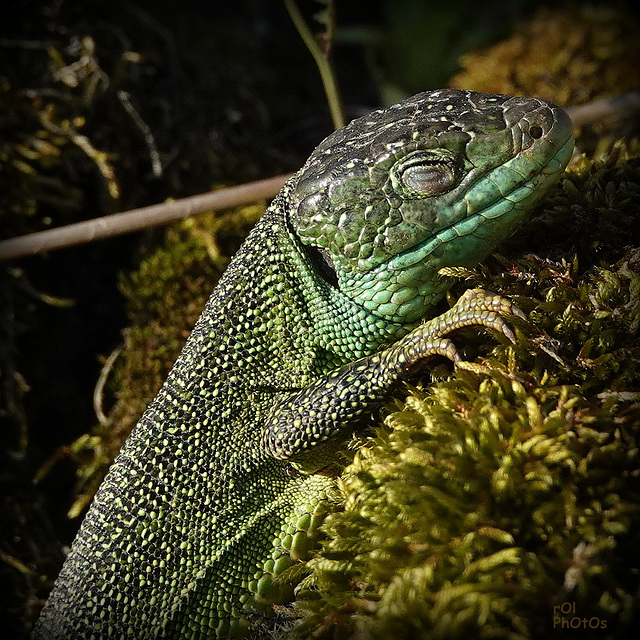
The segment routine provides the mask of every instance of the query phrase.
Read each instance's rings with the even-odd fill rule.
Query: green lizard
[[[304,555],[308,536],[317,526],[324,501],[331,499],[335,481],[327,469],[340,442],[428,357],[438,354],[458,362],[460,358],[447,335],[460,326],[477,325],[493,328],[514,339],[503,316],[517,311],[508,301],[480,290],[467,291],[452,309],[425,322],[451,282],[437,273],[447,265],[474,265],[490,253],[516,226],[561,175],[573,149],[572,124],[564,111],[541,100],[450,90],[426,92],[356,120],[324,140],[271,204],[223,275],[165,383],[118,456],[94,499],[34,632],[37,639],[204,638],[259,634],[274,614],[272,604],[290,599],[293,587],[272,578]]]

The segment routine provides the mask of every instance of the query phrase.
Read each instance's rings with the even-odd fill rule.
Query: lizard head
[[[359,306],[390,321],[409,323],[424,315],[450,286],[450,280],[437,274],[445,266],[473,266],[483,259],[510,233],[561,176],[573,149],[572,124],[566,112],[543,100],[447,89],[418,94],[389,108],[359,118],[327,137],[314,151],[298,175],[292,194],[289,223],[319,276]]]

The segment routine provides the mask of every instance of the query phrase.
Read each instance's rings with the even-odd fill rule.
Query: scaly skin
[[[37,626],[35,638],[210,638],[262,633],[273,613],[270,603],[291,598],[291,587],[274,584],[272,577],[304,555],[307,535],[316,528],[325,500],[330,499],[335,480],[323,472],[339,442],[426,358],[435,354],[459,358],[447,334],[465,324],[493,327],[514,339],[501,316],[515,311],[507,301],[480,291],[467,292],[449,312],[423,323],[450,283],[437,272],[444,266],[476,264],[515,228],[562,173],[573,147],[571,123],[565,113],[542,100],[444,90],[419,94],[388,109],[361,118],[328,137],[278,195],[225,272],[166,381],[113,464],[84,521]]]

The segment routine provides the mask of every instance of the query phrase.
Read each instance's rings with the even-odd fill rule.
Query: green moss
[[[318,555],[307,564],[310,571],[296,602],[303,616],[290,634],[297,638],[530,638],[567,633],[553,608],[569,601],[577,616],[608,627],[582,630],[580,637],[624,638],[639,611],[640,561],[635,540],[640,523],[639,465],[640,425],[640,341],[640,231],[638,224],[640,157],[621,142],[594,162],[580,156],[534,217],[502,250],[506,257],[496,256],[475,270],[450,269],[450,274],[465,277],[451,298],[473,285],[511,296],[529,316],[527,324],[516,320],[517,344],[512,346],[470,330],[453,337],[468,359],[483,364],[484,372],[459,369],[447,376],[443,364],[417,388],[411,388],[390,407],[384,423],[346,469],[341,481],[345,507],[334,510],[324,523],[325,540]]]
[[[619,3],[615,8],[608,3],[597,6],[573,6],[563,10],[540,7],[533,19],[521,25],[512,36],[489,48],[468,54],[461,58],[462,71],[451,80],[450,86],[487,92],[498,92],[514,95],[534,95],[551,100],[563,106],[586,103],[593,100],[640,89],[640,79],[637,73],[640,62],[637,15]]]
[[[360,450],[343,477],[345,508],[330,515],[323,529],[328,537],[320,554],[309,563],[319,590],[301,593],[298,603],[309,615],[296,631],[301,638],[324,629],[317,637],[367,637],[374,638],[537,637],[539,629],[553,630],[553,605],[573,601],[580,613],[608,620],[610,630],[625,622],[639,606],[637,556],[630,537],[640,525],[640,501],[637,493],[640,410],[637,391],[640,349],[629,310],[637,303],[637,286],[627,286],[640,278],[640,250],[633,250],[611,270],[598,270],[575,286],[562,270],[547,279],[529,303],[536,302],[528,317],[537,331],[520,333],[518,346],[496,346],[486,360],[486,374],[463,371],[424,390],[414,389],[389,415],[368,446]],[[545,326],[562,362],[535,344]],[[527,266],[530,274],[536,269],[532,258]],[[562,306],[567,312],[549,310],[550,306]],[[537,276],[546,267],[539,261]]]

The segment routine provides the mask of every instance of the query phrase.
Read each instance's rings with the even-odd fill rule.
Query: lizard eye
[[[403,173],[401,179],[404,185],[412,191],[422,194],[429,195],[434,195],[448,190],[455,182],[455,176],[451,167],[445,164],[427,164],[414,165],[407,167]]]
[[[437,155],[433,152],[418,151],[401,159],[392,170],[396,181],[406,189],[411,195],[425,197],[436,195],[446,192],[455,185],[457,178],[453,158],[441,155]]]

